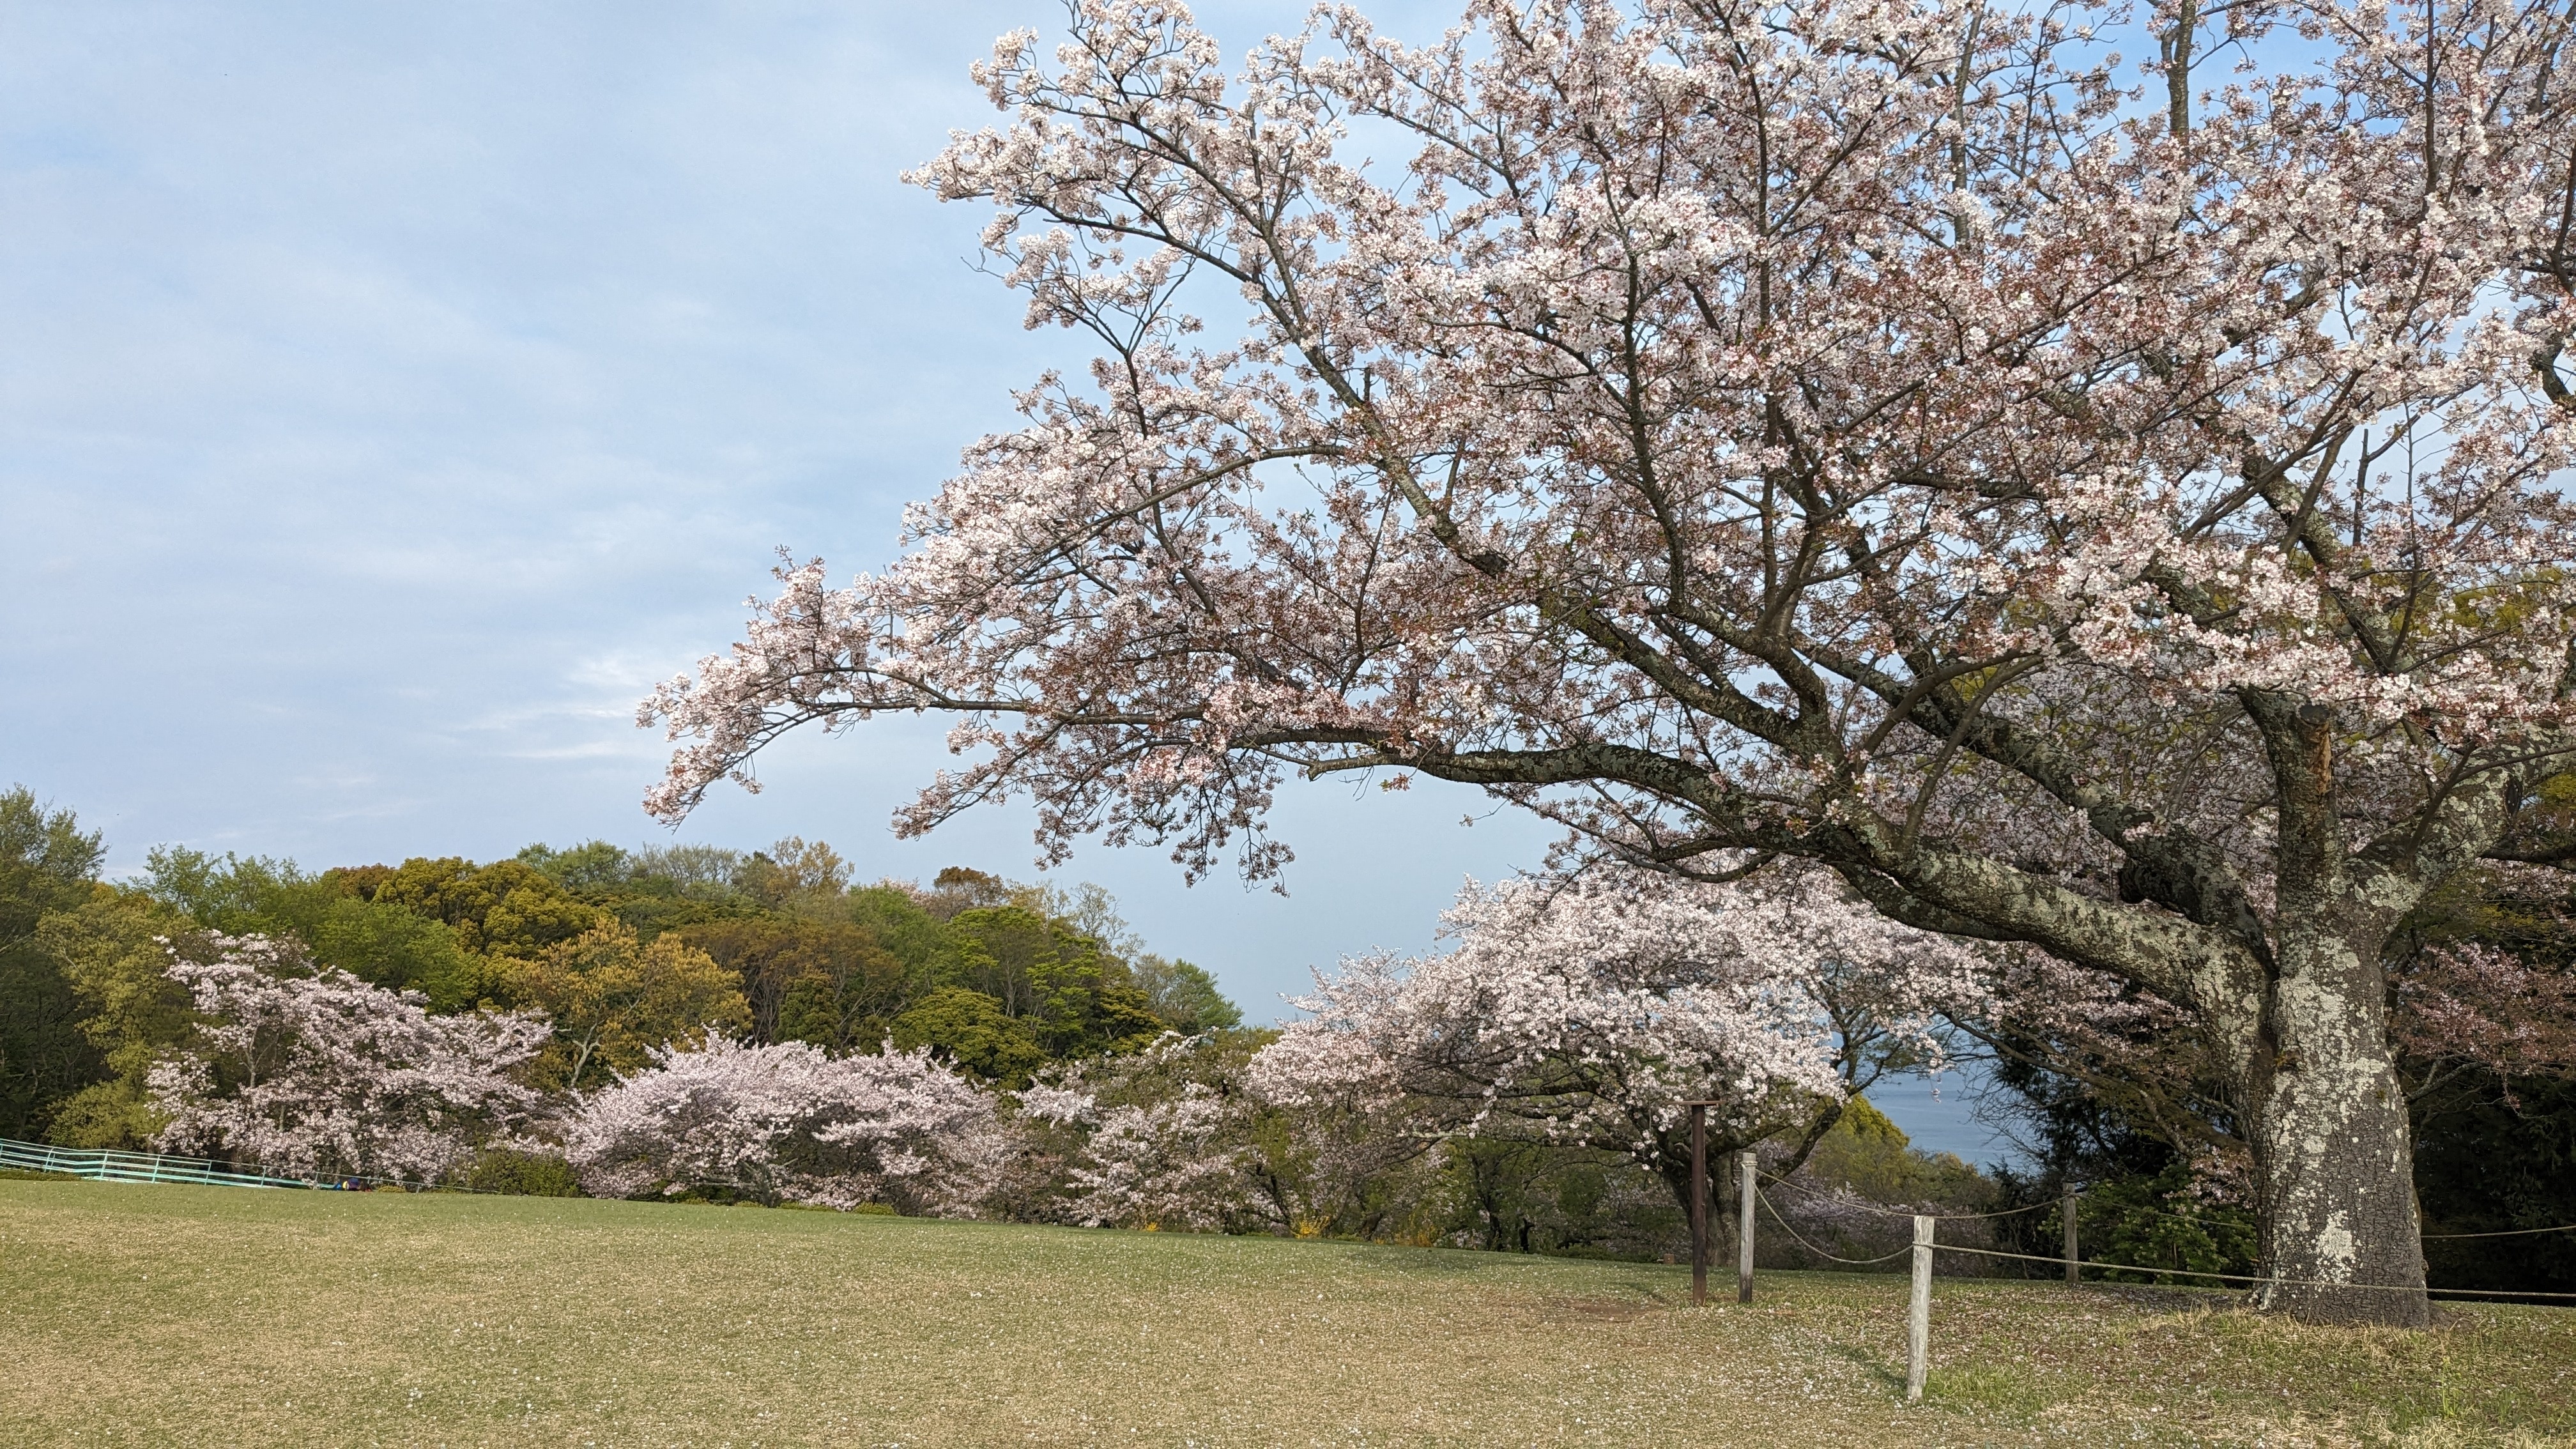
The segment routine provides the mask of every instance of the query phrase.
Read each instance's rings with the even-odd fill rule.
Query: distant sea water
[[[1870,1102],[1908,1134],[1912,1147],[1929,1153],[1948,1152],[1981,1169],[1997,1163],[2022,1163],[2026,1156],[2015,1143],[1974,1114],[1979,1099],[1990,1085],[1975,1064],[1963,1064],[1937,1076],[1908,1075],[1883,1078],[1865,1094]]]

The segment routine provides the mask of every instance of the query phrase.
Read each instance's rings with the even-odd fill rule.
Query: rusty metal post
[[[1695,1306],[1706,1304],[1708,1252],[1706,1133],[1706,1106],[1694,1103],[1691,1107],[1691,1150],[1689,1218],[1692,1264],[1692,1300]]]

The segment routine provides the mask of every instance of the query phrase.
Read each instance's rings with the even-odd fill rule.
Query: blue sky
[[[992,114],[964,71],[1006,29],[1057,24],[1053,4],[189,4],[15,3],[0,15],[0,540],[0,783],[22,782],[107,832],[112,869],[131,869],[156,842],[293,857],[311,867],[445,853],[492,859],[533,841],[669,839],[637,807],[664,749],[631,718],[647,687],[730,641],[779,544],[853,572],[888,559],[904,500],[931,492],[977,433],[1009,425],[1008,390],[1071,354],[1066,337],[1023,332],[1015,299],[969,266],[980,210],[941,206],[895,178]],[[1190,890],[1155,852],[1087,850],[1059,876],[1109,886],[1150,944],[1208,965],[1257,1018],[1344,951],[1422,945],[1461,879],[1537,864],[1547,833],[1455,788],[1392,795],[1325,784],[1288,793],[1275,825],[1299,851],[1286,899],[1221,878]],[[935,722],[886,721],[851,737],[798,739],[763,761],[764,794],[719,793],[678,838],[751,848],[790,833],[831,840],[867,875],[925,876],[952,862],[1030,877],[1029,817],[994,809],[911,843],[892,839],[887,816],[945,758]],[[1302,5],[1226,4],[1200,11],[1230,51],[1299,23]],[[1448,11],[1373,4],[1386,29],[1427,38]]]

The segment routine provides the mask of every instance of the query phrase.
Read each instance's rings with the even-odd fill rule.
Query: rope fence
[[[2397,1292],[2452,1299],[2507,1299],[2541,1304],[2576,1303],[2576,1292],[2429,1287],[2303,1279],[2116,1262],[2082,1257],[2076,1228],[2084,1207],[2082,1195],[2069,1190],[2057,1203],[2040,1202],[1992,1212],[1933,1214],[1890,1208],[1755,1170],[1750,1152],[1744,1152],[1742,1176],[1745,1195],[1741,1250],[1745,1268],[1739,1302],[1752,1302],[1752,1234],[1756,1201],[1798,1247],[1824,1261],[1864,1269],[1911,1255],[1907,1329],[1906,1400],[1919,1401],[1927,1378],[1932,1269],[1939,1252],[2063,1267],[2068,1285],[2079,1285],[2081,1268],[2150,1275],[2159,1279],[2201,1279],[2253,1293],[2274,1287]],[[1807,1240],[1762,1186],[1768,1184],[1846,1208],[1893,1218],[1911,1219],[1912,1244],[1874,1258],[1852,1258],[1830,1252]],[[2060,1211],[2065,1235],[2065,1254],[2052,1256],[1938,1242],[1939,1223],[1989,1221],[2052,1209]],[[2521,1237],[2576,1231],[2576,1223],[2541,1228],[2423,1235],[2427,1241]],[[2245,1226],[2130,1204],[2103,1203],[2097,1212],[2140,1213],[2211,1227]],[[1704,1262],[1706,1246],[1702,1217],[1694,1213],[1694,1265]],[[1695,1191],[1706,1180],[1694,1170]]]
[[[2254,1286],[2317,1287],[2397,1292],[2563,1300],[2576,1300],[2576,1292],[2545,1292],[2429,1287],[2419,1289],[2402,1285],[2359,1283],[2296,1279],[2112,1263],[2099,1260],[2080,1260],[2083,1264],[2100,1268],[2178,1276],[2212,1278]],[[1935,1251],[2060,1265],[2073,1260],[1937,1243],[1931,1245]]]
[[[1765,1175],[1763,1180],[1769,1184],[1832,1201],[1838,1205],[1895,1218],[1909,1219],[1920,1216],[1932,1216],[1938,1221],[1968,1221],[2012,1217],[2057,1206],[2046,1202],[2035,1203],[2016,1208],[1983,1213],[1919,1214],[1907,1209],[1893,1209],[1866,1202],[1847,1194],[1831,1192],[1781,1176]]]
[[[2576,1223],[2549,1227],[2469,1233],[2450,1233],[2421,1235],[2428,1241],[2440,1241],[2528,1236],[2572,1232],[2576,1232]]]
[[[1852,1259],[1840,1257],[1815,1246],[1801,1236],[1770,1200],[1757,1192],[1757,1196],[1762,1206],[1770,1211],[1774,1220],[1789,1237],[1809,1252],[1827,1260],[1854,1266],[1869,1266],[1894,1260],[1911,1252],[1911,1247],[1902,1248],[1876,1258],[1864,1259]]]
[[[2004,1218],[2058,1208],[2059,1203],[2037,1202],[2014,1208],[1982,1213],[1948,1213],[1920,1214],[1905,1208],[1889,1208],[1840,1193],[1830,1192],[1783,1176],[1763,1174],[1762,1182],[1833,1202],[1837,1206],[1899,1219],[1927,1215],[1939,1222],[1968,1221]],[[2443,1241],[2541,1235],[2576,1232],[2576,1223],[2535,1228],[2466,1233],[2420,1233],[2422,1241]],[[2104,1210],[2125,1214],[2142,1214],[2205,1226],[2236,1226],[2204,1216],[2163,1210],[2139,1204],[2107,1204]],[[2081,1193],[2069,1196],[2082,1199]]]

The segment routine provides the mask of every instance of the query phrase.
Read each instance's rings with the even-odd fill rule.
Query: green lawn
[[[2313,1329],[2230,1313],[2189,1295],[1960,1280],[1936,1288],[1932,1401],[1901,1405],[1901,1279],[1770,1274],[1759,1305],[1689,1309],[1683,1269],[1325,1243],[1048,1229],[790,1211],[468,1196],[354,1195],[0,1180],[0,1443],[1054,1444],[1662,1444],[2553,1443],[2576,1441],[2576,1311],[2474,1306],[2425,1335]]]

